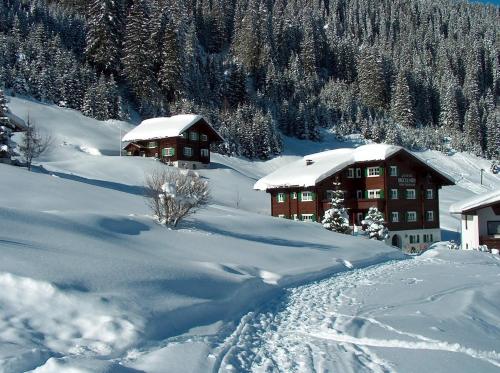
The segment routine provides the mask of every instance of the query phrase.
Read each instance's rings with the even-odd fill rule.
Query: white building
[[[455,204],[450,207],[450,214],[461,214],[461,245],[462,249],[475,249],[482,245],[486,245],[490,249],[500,249],[500,188],[491,192],[473,197],[464,201]]]

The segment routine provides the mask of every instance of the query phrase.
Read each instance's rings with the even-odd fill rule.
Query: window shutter
[[[365,171],[364,173],[366,178],[367,176],[368,178],[368,168],[365,168],[364,172]]]
[[[163,148],[162,151],[162,155],[163,157],[167,155],[166,154],[167,148]]]
[[[316,222],[317,221],[316,216],[316,214],[313,214],[312,217],[312,221]]]
[[[315,199],[316,193],[315,192],[311,192],[313,202]]]
[[[380,190],[380,198],[383,199],[384,199],[384,190]]]
[[[283,202],[287,202],[286,201],[287,194],[283,192]]]
[[[381,176],[384,175],[384,167],[379,167],[379,172]]]
[[[366,189],[364,192],[364,198],[367,199],[368,199],[368,192]]]
[[[301,203],[302,199],[302,192],[298,192],[298,199]]]
[[[170,153],[169,151],[170,154],[168,155],[173,156],[175,155],[175,148],[170,148]]]

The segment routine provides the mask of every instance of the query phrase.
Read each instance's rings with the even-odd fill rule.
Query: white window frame
[[[381,197],[381,189],[370,189],[366,191],[368,192],[367,193],[368,199],[380,199]]]
[[[201,134],[201,141],[205,141],[204,142],[208,141],[208,136],[205,134]]]
[[[395,200],[399,199],[399,190],[397,189],[390,189],[391,193],[390,198],[391,196],[391,200]]]
[[[297,192],[291,192],[291,199],[296,200],[297,198]]]
[[[314,214],[301,214],[301,220],[307,222],[313,222]]]
[[[280,214],[279,213],[278,218],[285,218],[285,215],[284,214]]]
[[[302,191],[301,194],[301,201],[304,202],[313,201],[313,192],[309,191]],[[307,198],[305,197],[307,194]]]
[[[203,148],[201,150],[200,148],[200,153],[201,157],[209,157],[209,149]]]
[[[380,175],[380,167],[376,166],[377,167],[368,167],[367,170],[367,177],[379,177]]]
[[[147,148],[149,149],[156,148],[157,146],[157,142],[155,141],[148,141],[148,143]]]
[[[183,155],[187,157],[192,157],[193,155],[193,149],[190,147],[184,147],[183,150]]]
[[[427,189],[426,190],[426,199],[430,200],[434,199],[434,190],[429,188]]]
[[[356,178],[361,178],[362,176],[362,172],[361,168],[356,168]]]
[[[391,212],[391,222],[397,223],[398,221],[399,223],[399,212]]]
[[[357,214],[356,212],[356,222],[361,225],[362,220],[364,220],[364,214],[362,212],[358,212]]]
[[[285,194],[284,192],[281,192],[277,193],[277,202],[280,203],[284,203],[285,201]]]
[[[433,238],[433,234],[431,233],[427,234],[425,234],[423,235],[423,239],[424,243],[430,243],[434,242]]]
[[[357,189],[356,194],[357,199],[363,199],[363,190],[358,190]]]
[[[199,139],[199,133],[195,131],[189,131],[189,140],[194,141],[198,141]]]
[[[348,168],[347,173],[347,178],[354,178],[355,176],[355,169],[353,168]]]
[[[405,195],[406,199],[411,200],[415,200],[416,198],[416,190],[414,189],[406,189]],[[410,192],[412,192],[412,197],[410,197]]]
[[[410,244],[416,244],[420,243],[420,235],[418,234],[410,234],[409,237]]]
[[[397,177],[398,175],[398,167],[396,166],[390,166],[390,176]]]
[[[426,211],[426,221],[431,222],[435,221],[434,220],[434,212],[433,210],[430,210]]]
[[[417,220],[417,212],[415,211],[407,211],[407,215],[406,213],[407,218],[407,222],[416,222]],[[415,218],[410,218],[410,217],[414,217]]]

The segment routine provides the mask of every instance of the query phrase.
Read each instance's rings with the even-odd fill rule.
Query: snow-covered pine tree
[[[89,7],[89,15],[87,24],[88,28],[85,52],[87,59],[96,67],[99,72],[114,73],[119,71],[120,62],[121,46],[123,31],[123,9],[121,0],[93,0]]]
[[[334,190],[332,191],[331,206],[325,213],[324,217],[322,221],[322,225],[327,229],[339,233],[350,234],[351,230],[349,223],[348,215],[347,210],[344,205],[344,194],[342,190],[340,190],[340,182],[333,182]]]
[[[414,127],[416,123],[412,97],[407,75],[407,71],[401,70],[398,74],[392,100],[391,110],[394,120],[405,127]]]
[[[182,72],[182,65],[178,39],[176,31],[172,22],[169,23],[166,28],[164,37],[162,59],[162,65],[159,74],[159,80],[160,86],[169,102],[173,101],[180,93],[183,89]]]
[[[486,121],[486,148],[487,156],[492,159],[496,160],[500,160],[500,124],[499,115],[497,111],[493,111],[488,114]]]
[[[388,230],[385,225],[384,215],[375,207],[370,207],[368,212],[365,218],[362,222],[363,229],[368,235],[370,239],[382,241],[388,238],[389,234]]]
[[[382,62],[380,58],[371,51],[365,48],[361,53],[358,63],[359,92],[362,101],[367,107],[375,109],[381,109],[385,107],[386,103],[386,97],[384,76]]]
[[[0,163],[10,163],[13,152],[14,154],[13,145],[11,141],[12,131],[13,127],[7,115],[8,108],[7,107],[7,101],[5,96],[3,90],[0,90]]]
[[[479,111],[478,106],[476,102],[471,102],[465,116],[464,129],[464,142],[466,145],[464,150],[469,151],[477,155],[482,155],[482,148],[483,132],[481,127],[481,123],[479,115]]]

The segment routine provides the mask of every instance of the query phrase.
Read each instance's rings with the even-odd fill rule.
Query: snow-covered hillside
[[[11,98],[9,107],[18,117],[29,118],[43,130],[53,133],[54,149],[41,158],[32,172],[0,163],[0,372],[89,372],[180,371],[206,371],[217,365],[217,356],[210,353],[230,334],[237,318],[276,295],[280,288],[303,283],[335,273],[404,257],[397,250],[379,243],[332,233],[318,225],[270,218],[267,194],[251,190],[257,179],[304,154],[341,146],[354,146],[359,140],[339,144],[330,134],[322,144],[286,139],[286,154],[268,162],[255,162],[214,154],[212,168],[200,174],[209,181],[213,199],[208,208],[192,216],[175,231],[158,225],[150,216],[143,197],[144,174],[161,165],[151,159],[119,157],[120,135],[131,128],[131,124],[116,121],[102,122],[87,118],[77,112],[18,98]],[[448,157],[436,152],[426,152],[421,155],[457,179],[459,185],[442,190],[441,223],[452,234],[457,228],[457,221],[447,213],[449,204],[498,184],[499,179],[485,171],[485,186],[478,185],[480,167],[489,170],[487,161],[462,154]]]

